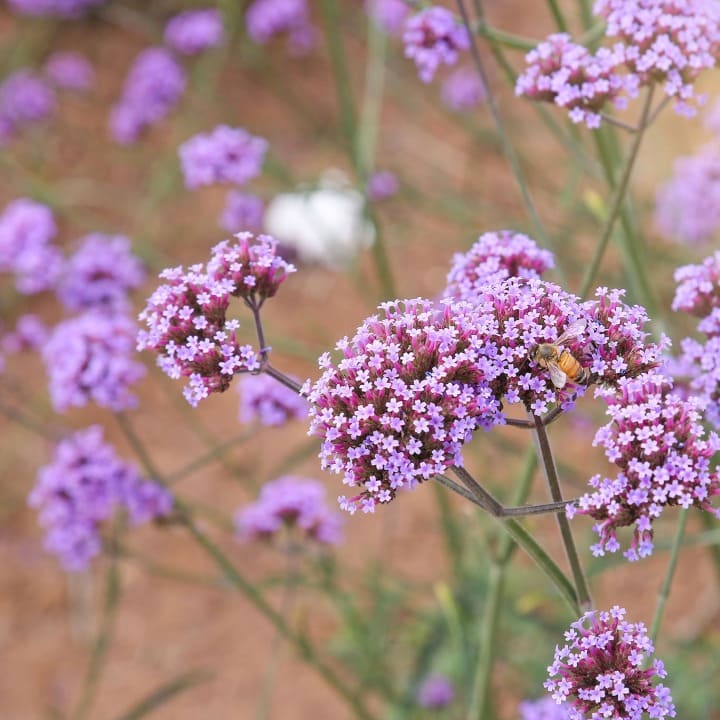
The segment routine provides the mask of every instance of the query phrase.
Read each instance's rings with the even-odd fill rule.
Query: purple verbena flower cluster
[[[569,706],[565,703],[557,704],[551,697],[547,696],[536,700],[525,700],[519,704],[520,720],[568,720],[569,716]]]
[[[710,468],[710,458],[720,447],[720,438],[713,432],[706,437],[701,422],[702,403],[695,397],[685,399],[672,392],[672,381],[659,374],[648,373],[634,379],[620,380],[614,393],[604,392],[611,421],[597,432],[593,444],[603,446],[608,459],[620,469],[615,478],[592,477],[590,483],[594,491],[583,496],[568,511],[569,517],[576,513],[589,515],[599,522],[594,527],[600,541],[591,548],[595,556],[616,551],[621,547],[615,532],[620,527],[635,525],[632,546],[623,554],[632,561],[652,554],[653,521],[658,518],[666,506],[697,507],[720,514],[711,507],[710,500],[720,493],[720,476]]]
[[[680,267],[675,271],[674,278],[678,284],[672,305],[672,309],[676,311],[681,310],[699,318],[709,317],[714,309],[720,308],[720,250],[704,260],[701,265],[688,265]]]
[[[49,380],[49,386],[52,403],[57,412],[63,412],[72,407],[83,407],[90,402],[117,411],[133,408],[137,403],[137,397],[130,392],[130,387],[145,375],[145,367],[133,359],[136,330],[135,324],[126,316],[119,313],[111,314],[90,311],[61,322],[54,327],[48,340],[42,348],[42,354]]]
[[[374,202],[380,202],[394,196],[398,191],[399,187],[399,183],[395,174],[387,170],[380,170],[373,173],[367,181],[366,192],[368,199]]]
[[[58,556],[67,571],[81,571],[86,569],[91,559],[100,553],[102,548],[101,524],[110,518],[118,507],[125,507],[133,525],[170,514],[173,502],[171,495],[155,482],[144,480],[136,468],[118,457],[113,447],[104,441],[101,426],[91,426],[64,439],[56,446],[52,462],[39,470],[36,484],[29,497],[29,504],[39,510],[39,522],[46,530],[45,546],[48,551]]]
[[[175,51],[185,55],[196,55],[208,49],[220,46],[224,42],[225,36],[222,16],[219,10],[214,8],[191,10],[180,13],[169,20],[165,28],[164,39],[167,45]]]
[[[229,183],[241,186],[260,174],[268,144],[266,140],[252,135],[243,129],[219,125],[211,133],[195,135],[181,145],[178,150],[186,187],[191,190],[206,185]]]
[[[138,334],[138,350],[148,349],[158,352],[158,366],[172,378],[189,377],[189,383],[183,393],[193,406],[212,392],[224,392],[235,374],[261,370],[261,357],[249,344],[240,345],[237,338],[238,321],[226,318],[231,297],[242,297],[251,308],[259,309],[266,298],[273,296],[284,279],[296,269],[276,255],[277,245],[269,236],[253,237],[251,233],[239,233],[235,244],[227,240],[217,245],[207,266],[200,264],[193,265],[186,271],[181,267],[164,270],[160,275],[166,282],[154,291],[140,317],[148,326]]]
[[[0,146],[25,127],[32,124],[48,119],[54,112],[56,107],[56,100],[54,92],[49,83],[40,75],[29,69],[21,69],[8,76],[0,85]]]
[[[152,47],[142,51],[135,60],[128,73],[121,98],[111,111],[111,130],[116,142],[123,144],[130,144],[136,141],[145,129],[158,123],[166,117],[179,101],[185,89],[186,83],[186,73],[173,56],[171,52],[161,47]]]
[[[44,73],[57,88],[78,91],[85,91],[90,89],[94,83],[95,73],[92,65],[82,54],[71,51],[60,51],[52,54],[47,60],[44,66]]]
[[[48,338],[49,334],[49,330],[41,318],[33,314],[25,314],[17,320],[14,330],[5,334],[2,338],[2,349],[5,353],[14,354],[22,352],[39,350],[44,345]]]
[[[550,36],[526,56],[527,68],[518,76],[515,93],[536,101],[552,102],[558,106],[569,110],[569,118],[576,123],[584,122],[588,128],[597,128],[601,121],[600,111],[609,101],[619,108],[624,107],[626,100],[624,93],[634,92],[627,78],[617,72],[623,58],[621,47],[601,48],[594,54],[581,45],[574,43],[567,33],[558,33]]]
[[[631,75],[641,86],[661,83],[665,94],[676,99],[675,108],[678,113],[688,116],[697,114],[693,102],[703,102],[703,98],[696,96],[693,81],[702,70],[715,67],[720,46],[720,10],[715,2],[704,0],[595,0],[594,13],[604,18],[607,24],[606,36],[620,38],[624,41],[623,61]]]
[[[520,233],[505,230],[482,234],[467,253],[455,253],[443,296],[472,302],[486,285],[500,282],[510,277],[538,278],[549,269],[555,267],[552,253],[539,247],[534,240]]]
[[[236,233],[244,231],[257,231],[261,229],[265,208],[263,200],[258,196],[236,190],[229,190],[226,196],[225,206],[220,218],[220,227],[231,233]]]
[[[403,0],[365,0],[365,5],[366,11],[381,28],[386,32],[393,35],[400,35],[410,10],[409,5]]]
[[[266,44],[275,36],[281,34],[287,35],[291,51],[298,54],[306,52],[311,48],[314,42],[315,31],[311,23],[309,9],[307,0],[255,0],[248,9],[246,15],[246,25],[247,31],[252,41],[258,44]]]
[[[554,662],[548,668],[550,678],[544,685],[557,703],[567,703],[567,720],[585,720],[589,718],[613,720],[641,720],[645,713],[651,718],[658,720],[675,717],[675,710],[669,689],[655,680],[667,677],[662,661],[654,659],[649,669],[643,669],[646,659],[652,655],[654,648],[643,623],[629,623],[624,618],[627,611],[616,606],[609,611],[589,612],[575,622],[565,634],[566,646],[556,646]]]
[[[469,66],[464,66],[453,71],[443,82],[441,94],[442,101],[446,107],[457,112],[462,112],[474,109],[485,101],[487,94],[486,89],[476,69]]]
[[[339,499],[344,510],[372,512],[377,504],[392,501],[399,488],[411,488],[454,465],[462,463],[461,447],[478,427],[489,428],[501,422],[500,405],[486,382],[478,332],[470,306],[457,302],[437,305],[428,300],[417,299],[384,303],[380,308],[382,314],[369,317],[352,338],[343,338],[336,346],[343,356],[335,365],[327,352],[318,361],[323,374],[313,385],[307,382],[302,392],[310,399],[310,433],[322,438],[320,458],[323,468],[342,475],[345,484],[361,489],[357,497]]]
[[[671,240],[693,244],[701,244],[709,242],[716,238],[720,225],[720,149],[715,142],[704,146],[694,155],[680,157],[675,160],[672,177],[657,190],[654,217],[657,228],[664,237]]]
[[[12,10],[21,14],[35,16],[53,16],[68,19],[72,19],[80,17],[85,12],[106,2],[108,0],[8,0],[8,4]]]
[[[451,11],[439,6],[431,6],[421,10],[406,21],[403,36],[406,57],[415,61],[421,81],[430,83],[441,65],[453,65],[457,63],[460,52],[468,50],[470,46],[470,40],[466,28],[459,22]]]
[[[128,306],[128,292],[140,286],[145,278],[145,268],[139,258],[132,253],[129,239],[124,236],[113,236],[95,233],[80,239],[78,249],[66,262],[56,291],[59,298],[65,307],[73,311],[92,309],[111,311],[119,311],[126,310]]]
[[[307,538],[323,544],[339,544],[342,539],[342,517],[336,512],[331,510],[326,504],[325,487],[317,480],[293,476],[283,476],[263,486],[256,501],[240,509],[235,516],[235,524],[239,537],[246,540],[270,540],[284,528],[301,530]]]
[[[427,709],[436,710],[441,709],[451,704],[454,698],[454,687],[447,677],[438,673],[436,673],[426,677],[419,686],[417,692],[417,701],[420,706]]]
[[[23,294],[32,294],[52,288],[55,284],[61,271],[63,259],[60,249],[51,243],[57,233],[57,227],[51,210],[46,206],[26,198],[20,198],[7,205],[0,217],[0,271],[11,272],[15,275],[16,288]]]
[[[239,381],[238,388],[240,399],[239,420],[244,423],[249,423],[256,420],[261,424],[267,426],[281,426],[294,419],[305,419],[308,415],[308,402],[295,392],[268,375],[264,374],[242,376]]]

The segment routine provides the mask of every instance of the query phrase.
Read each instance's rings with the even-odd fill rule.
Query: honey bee
[[[577,359],[566,348],[560,347],[567,341],[579,336],[585,329],[587,321],[580,319],[569,325],[563,334],[553,343],[545,343],[539,344],[534,352],[533,358],[537,364],[549,371],[551,380],[554,386],[559,389],[563,388],[568,380],[577,384],[587,384],[590,379],[590,372],[581,366]]]

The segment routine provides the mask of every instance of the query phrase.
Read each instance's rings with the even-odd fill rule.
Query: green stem
[[[491,717],[491,682],[494,663],[499,615],[505,587],[507,566],[513,550],[517,545],[509,534],[503,533],[499,540],[498,547],[490,569],[487,598],[482,620],[479,641],[479,652],[476,672],[472,688],[467,716],[468,720],[484,720]],[[525,462],[517,482],[512,502],[515,506],[525,504],[529,495],[534,473],[537,467],[537,454],[531,447],[526,454]]]
[[[435,493],[438,505],[440,517],[440,522],[443,532],[447,553],[450,559],[455,580],[459,585],[462,575],[462,558],[463,538],[461,530],[455,519],[452,506],[449,501],[449,496],[442,489],[439,485],[435,485]]]
[[[679,517],[676,532],[672,546],[666,574],[658,594],[658,598],[655,612],[650,631],[650,636],[653,642],[656,643],[662,621],[667,600],[668,599],[682,543],[688,516],[688,509],[681,509]]]
[[[75,711],[72,716],[73,720],[83,720],[88,716],[95,698],[100,678],[104,667],[108,649],[112,640],[117,608],[121,590],[119,565],[117,553],[111,546],[108,569],[106,575],[105,594],[102,619],[90,658],[82,692]]]
[[[477,25],[477,32],[485,38],[493,42],[508,48],[517,50],[528,51],[534,49],[540,42],[530,38],[523,37],[491,27],[480,21]]]
[[[554,20],[557,27],[560,32],[567,32],[568,30],[567,24],[565,20],[561,10],[557,3],[557,0],[546,0]]]
[[[591,609],[593,604],[588,585],[582,567],[567,516],[563,513],[558,513],[556,517],[566,554],[574,580],[578,598],[583,611]],[[538,453],[545,475],[553,502],[563,502],[563,497],[559,482],[553,454],[545,428],[540,417],[528,412],[535,423],[535,437]]]
[[[708,548],[712,556],[713,563],[715,568],[715,573],[718,580],[720,583],[720,544],[711,544]],[[708,531],[716,531],[716,524],[715,519],[709,512],[701,512],[700,515],[701,521],[704,527]]]
[[[589,32],[593,27],[593,23],[594,19],[590,0],[579,0],[581,19],[583,25]],[[602,28],[602,32],[604,32],[604,22],[598,25]],[[580,44],[586,44],[586,40],[582,40]]]
[[[625,194],[627,190],[634,166],[646,128],[652,101],[653,91],[652,86],[647,92],[637,133],[634,137],[628,154],[623,165],[620,175],[620,179],[616,187],[607,219],[600,239],[596,247],[592,258],[581,284],[579,295],[584,298],[590,289],[598,271],[610,238],[612,234],[618,217],[625,201]]]

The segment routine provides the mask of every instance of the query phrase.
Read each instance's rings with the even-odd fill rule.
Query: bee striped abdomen
[[[557,361],[558,366],[567,376],[571,381],[577,384],[586,384],[590,378],[590,372],[583,368],[574,356],[569,351],[564,349],[561,353]]]

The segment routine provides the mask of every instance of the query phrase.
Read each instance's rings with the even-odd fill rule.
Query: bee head
[[[538,345],[534,353],[534,360],[537,362],[541,362],[555,359],[557,355],[557,348],[555,345],[548,343],[543,343]]]

